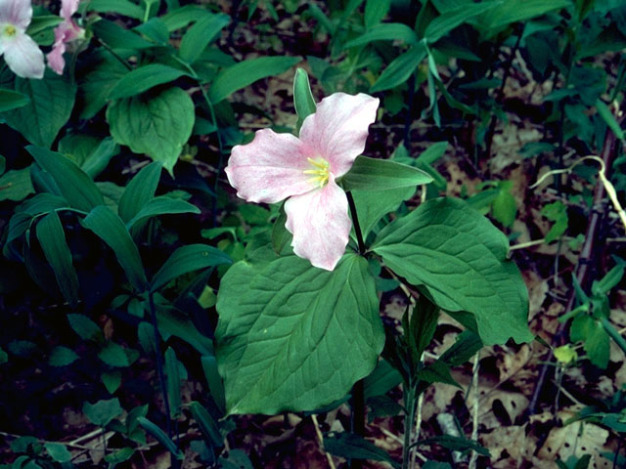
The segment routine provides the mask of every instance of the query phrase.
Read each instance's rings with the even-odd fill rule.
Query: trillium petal
[[[322,157],[329,161],[331,166],[331,171],[336,178],[345,174],[351,167],[354,161],[364,150],[368,133],[368,127],[375,121],[379,100],[364,94],[354,96],[343,93],[335,93],[323,99],[318,105],[316,112],[308,116],[304,121],[300,131],[300,139],[313,149]]]
[[[17,31],[16,35],[9,39],[3,41],[3,49],[5,61],[11,70],[17,75],[23,78],[43,78],[45,66],[44,63],[44,55],[33,39],[21,31]]]
[[[312,190],[316,187],[311,181],[311,177],[303,172],[311,166],[307,159],[314,154],[295,136],[288,134],[278,134],[267,128],[256,132],[254,139],[250,144],[234,146],[228,164],[225,170],[230,183],[237,191],[238,196],[250,202],[256,202],[273,203],[281,201],[290,196],[302,194]]]
[[[65,65],[65,60],[63,54],[65,53],[66,47],[65,43],[61,41],[62,42],[55,43],[51,52],[46,55],[47,60],[49,67],[57,73],[62,76]]]
[[[325,187],[302,195],[291,197],[285,204],[285,211],[287,215],[286,227],[294,235],[292,244],[295,254],[310,261],[313,266],[332,271],[343,255],[348,243],[351,226],[351,221],[348,215],[348,204],[346,195],[343,191],[332,179]]]
[[[25,31],[31,21],[33,11],[30,0],[0,0],[0,23],[7,23],[12,25],[23,31]]]
[[[60,12],[60,16],[66,20],[70,21],[72,16],[78,9],[79,4],[80,0],[62,0],[62,4]]]

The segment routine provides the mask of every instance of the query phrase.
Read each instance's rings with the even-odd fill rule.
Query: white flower
[[[32,19],[32,8],[30,0],[0,0],[0,55],[3,55],[8,67],[17,75],[23,78],[42,78],[44,74],[44,55],[32,38],[26,34],[26,30]]]

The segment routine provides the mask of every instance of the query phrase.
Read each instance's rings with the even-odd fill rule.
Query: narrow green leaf
[[[81,168],[84,172],[92,178],[96,177],[106,168],[112,157],[119,153],[119,147],[111,137],[105,137],[100,143],[97,148],[90,153],[82,163]]]
[[[72,261],[72,255],[66,241],[64,230],[59,217],[56,211],[52,211],[37,223],[36,234],[44,254],[54,273],[57,283],[62,294],[71,307],[75,307],[78,301],[79,283],[78,277]]]
[[[463,5],[458,8],[447,11],[430,22],[425,31],[425,37],[430,43],[434,43],[449,32],[458,26],[466,22],[470,19],[476,16],[486,12],[499,6],[502,2],[498,0],[494,1],[487,0],[480,3],[471,3]],[[519,5],[519,8],[524,8],[524,5]]]
[[[179,460],[183,460],[184,456],[182,452],[172,440],[155,424],[146,418],[144,417],[138,417],[137,421],[142,428],[149,433],[158,441],[173,455]]]
[[[214,356],[210,355],[201,356],[201,362],[211,396],[222,413],[225,413],[225,408],[226,404],[225,401],[223,381],[218,371],[217,361]]]
[[[157,305],[157,316],[159,331],[166,341],[171,335],[173,335],[183,340],[192,346],[202,355],[214,355],[214,349],[212,340],[199,332],[192,321],[173,308],[161,305]]]
[[[31,145],[25,148],[33,157],[39,166],[53,178],[62,194],[72,207],[87,212],[96,206],[103,205],[104,201],[99,190],[91,178],[74,163],[70,160],[62,155],[34,145]]]
[[[314,410],[342,398],[356,381],[368,375],[375,366],[384,343],[384,334],[378,312],[378,302],[374,280],[369,271],[367,261],[359,255],[347,254],[332,272],[314,268],[307,261],[294,256],[282,256],[266,264],[238,263],[231,267],[223,278],[218,295],[219,324],[216,333],[219,370],[224,379],[228,412],[232,414],[245,413],[273,414],[285,410]]]
[[[103,13],[117,13],[124,16],[139,20],[143,20],[144,12],[140,6],[127,0],[92,0],[87,3],[87,10]]]
[[[43,445],[50,456],[55,462],[62,463],[67,463],[72,460],[72,455],[65,445],[61,443],[51,442],[47,442]]]
[[[71,349],[67,347],[63,346],[58,346],[52,349],[49,359],[50,366],[57,367],[61,367],[69,365],[79,359],[79,356]]]
[[[242,89],[258,80],[283,73],[302,60],[298,57],[260,57],[262,58],[251,59],[240,62],[221,71],[216,78],[209,90],[209,98],[213,103],[217,103],[226,98],[236,91]]]
[[[350,170],[340,181],[346,191],[355,190],[369,190],[373,191],[414,187],[421,184],[426,184],[432,182],[432,177],[423,171],[419,169],[389,160],[371,158],[363,156],[359,156]]]
[[[388,13],[391,6],[391,0],[367,0],[365,7],[364,17],[364,21],[366,29],[370,29],[378,24]]]
[[[68,314],[67,317],[71,328],[84,340],[89,340],[99,342],[103,340],[103,333],[99,326],[86,316],[82,314]]]
[[[91,211],[81,222],[85,228],[90,229],[108,245],[114,252],[118,261],[122,267],[132,285],[139,291],[144,291],[147,284],[145,273],[138,249],[127,230],[121,219],[106,206],[98,206]]]
[[[4,112],[8,111],[25,106],[30,102],[30,99],[25,95],[19,92],[8,89],[0,89],[0,112]]]
[[[174,350],[170,347],[168,347],[164,355],[165,359],[165,370],[166,370],[168,397],[170,413],[170,418],[174,420],[178,418],[181,414],[181,382],[179,370],[179,363]]]
[[[372,443],[357,435],[345,432],[335,434],[324,438],[324,449],[331,454],[348,459],[382,461],[386,462],[396,469],[400,469],[400,464],[394,461],[386,451],[378,447]]]
[[[371,88],[370,92],[378,92],[393,88],[405,82],[415,71],[427,54],[426,47],[420,42],[404,53],[392,61],[388,67],[383,72]]]
[[[595,104],[599,115],[619,140],[624,141],[624,131],[620,126],[612,112],[604,102],[598,99]]]
[[[211,415],[199,402],[194,401],[190,403],[189,408],[193,417],[198,424],[206,442],[211,447],[216,448],[220,448],[224,446],[223,440],[217,424]]]
[[[445,310],[453,312],[470,312],[475,319],[481,339],[488,345],[506,342],[511,336],[517,343],[534,339],[528,329],[528,293],[517,267],[507,260],[508,244],[507,238],[484,217],[459,200],[442,198],[426,202],[408,215],[391,223],[380,232],[373,246],[373,251],[382,256],[387,266],[414,285],[420,286],[433,302]]]
[[[298,68],[295,73],[293,89],[294,101],[294,105],[298,118],[298,129],[306,117],[316,112],[316,104],[311,91],[308,75],[304,69]]]
[[[170,33],[172,32],[185,27],[189,25],[190,23],[198,21],[212,14],[207,9],[199,5],[192,5],[190,4],[171,10],[166,14],[160,17],[161,22],[165,24]]]
[[[384,23],[373,26],[373,27],[360,36],[347,42],[344,47],[349,48],[365,45],[375,41],[402,41],[409,45],[413,45],[418,43],[418,38],[415,32],[411,28],[404,24],[400,23]]]
[[[179,51],[180,58],[189,64],[193,64],[201,55],[204,50],[220,33],[222,29],[230,23],[230,16],[223,14],[211,14],[213,15],[203,17],[197,20],[195,24],[186,32],[181,41]]]
[[[60,130],[67,122],[74,106],[76,91],[76,85],[65,79],[53,73],[47,72],[45,79],[35,80],[16,78],[14,87],[16,92],[27,97],[30,101],[25,105],[7,112],[2,115],[8,125],[21,133],[30,143],[48,148],[51,146]]]
[[[161,64],[155,63],[142,66],[135,69],[126,74],[115,86],[110,92],[108,96],[109,100],[132,97],[158,85],[168,83],[188,74],[182,70]]]
[[[151,200],[145,205],[141,209],[126,225],[129,230],[133,226],[138,222],[147,218],[161,215],[189,213],[199,214],[200,210],[194,205],[180,199],[175,199],[165,196],[159,196]]]
[[[548,2],[544,0],[526,0],[522,3],[517,0],[506,0],[497,2],[495,6],[476,18],[476,25],[483,36],[488,39],[504,29],[512,23],[517,22],[526,21],[558,9],[567,8],[572,4],[571,0],[552,0]]]
[[[96,37],[113,49],[138,49],[138,50],[151,48],[157,46],[158,44],[147,41],[131,30],[125,29],[113,22],[105,19],[100,19],[91,26],[93,32]]]
[[[133,152],[150,156],[153,160],[162,162],[164,167],[171,173],[182,151],[183,146],[192,134],[195,116],[195,108],[193,102],[188,94],[180,88],[175,87],[163,90],[149,97],[144,95],[112,101],[107,110],[106,119],[110,126],[111,134],[117,143],[129,146]]]
[[[178,276],[197,270],[224,264],[229,264],[232,262],[229,256],[223,252],[211,246],[200,244],[193,244],[180,247],[173,253],[154,276],[151,283],[151,290],[155,291],[162,287]]]
[[[162,164],[158,162],[153,162],[139,171],[131,180],[128,184],[120,200],[118,207],[118,214],[123,221],[127,223],[151,200],[152,200],[157,189],[161,174]]]

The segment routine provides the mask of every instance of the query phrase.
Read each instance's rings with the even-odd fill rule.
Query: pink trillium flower
[[[31,21],[33,12],[30,0],[0,0],[0,55],[4,55],[5,62],[16,75],[23,78],[42,78],[44,74],[44,59],[43,54],[33,39],[25,33]]]
[[[48,65],[58,74],[62,76],[65,65],[64,54],[66,50],[66,44],[76,39],[84,37],[84,30],[77,25],[71,17],[77,11],[80,0],[62,0],[60,15],[64,20],[54,29],[55,41],[51,52],[47,54]]]
[[[293,235],[292,244],[295,254],[310,261],[313,266],[328,270],[333,270],[345,252],[351,228],[347,196],[335,181],[350,170],[356,158],[363,152],[368,134],[368,127],[375,121],[379,100],[364,94],[354,96],[342,93],[334,93],[320,102],[315,113],[307,116],[302,125],[299,138],[289,134],[278,134],[269,129],[258,130],[251,144],[234,146],[226,171],[230,183],[237,191],[238,196],[250,202],[261,203],[275,203],[287,199],[284,207],[287,215],[286,227]]]

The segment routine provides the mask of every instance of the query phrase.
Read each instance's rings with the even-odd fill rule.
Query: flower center
[[[6,24],[2,29],[2,36],[7,37],[12,37],[16,35],[17,34],[17,30],[15,26],[11,24]]]
[[[321,188],[325,186],[328,183],[330,175],[330,163],[323,158],[319,157],[315,159],[311,158],[306,158],[313,168],[313,169],[304,170],[303,173],[308,175],[312,175],[311,182],[318,185]]]

